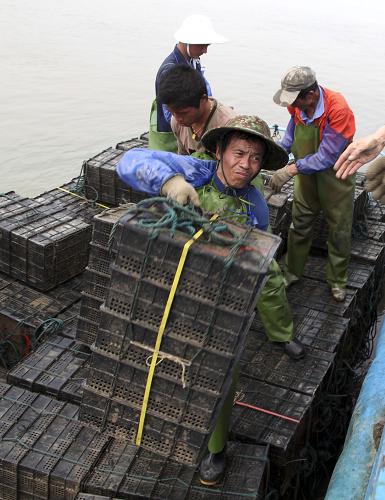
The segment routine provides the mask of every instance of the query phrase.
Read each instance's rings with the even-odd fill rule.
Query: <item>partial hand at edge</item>
[[[352,142],[341,155],[334,166],[334,170],[336,171],[336,177],[339,178],[346,179],[349,175],[353,175],[355,173],[365,164],[377,157],[383,148],[384,144],[373,135],[362,138]]]

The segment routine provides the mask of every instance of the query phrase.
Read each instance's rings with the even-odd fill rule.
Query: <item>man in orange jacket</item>
[[[322,211],[329,227],[328,242],[328,258],[326,270],[326,278],[331,288],[331,293],[336,301],[343,301],[346,295],[347,271],[350,255],[355,177],[343,180],[336,178],[333,167],[340,155],[352,140],[355,132],[355,123],[354,116],[345,99],[341,94],[318,85],[314,71],[308,66],[295,66],[287,71],[281,81],[281,89],[276,92],[273,99],[276,104],[287,107],[291,117],[281,144],[286,151],[292,153],[294,157],[285,167],[275,172],[271,180],[271,186],[276,190],[280,190],[285,183],[295,175],[292,220],[288,236],[288,251],[285,261],[285,275],[287,286],[296,281],[301,277],[312,242],[312,230],[316,217]]]

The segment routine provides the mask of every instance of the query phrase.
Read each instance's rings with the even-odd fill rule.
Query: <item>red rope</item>
[[[25,348],[25,352],[24,350],[23,356],[26,356],[31,350],[31,348],[32,344],[30,339],[28,335],[24,334]]]
[[[235,404],[242,406],[258,411],[286,420],[296,423],[300,423],[300,420],[299,420],[277,413],[267,410],[239,401],[236,401]]]

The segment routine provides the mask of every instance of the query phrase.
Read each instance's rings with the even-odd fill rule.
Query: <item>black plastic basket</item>
[[[146,197],[146,195],[134,191],[120,180],[116,172],[117,165],[124,153],[121,149],[109,148],[84,163],[85,183],[84,187],[86,196],[89,199],[114,206],[124,203],[136,202]]]
[[[189,465],[196,465],[202,457],[209,438],[209,432],[203,433],[188,429],[177,424],[146,414],[146,418],[141,443],[141,447],[163,456],[170,457],[175,461]],[[137,432],[140,412],[115,401],[101,396],[90,391],[85,387],[79,415],[81,421],[100,430],[103,430],[105,434],[134,443]]]
[[[87,200],[83,196],[83,177],[77,177],[59,187],[40,194],[33,199],[41,205],[52,205],[58,207],[75,216],[80,218],[87,223],[91,223],[94,216],[105,209],[92,202]]]
[[[203,350],[199,352],[199,356],[194,360],[192,356],[181,357],[176,355],[172,356],[166,351],[162,351],[162,346],[159,356],[164,359],[157,367],[156,372],[157,376],[169,381],[174,384],[192,386],[192,382],[196,390],[204,393],[213,394],[220,394],[225,386],[225,379],[231,366],[231,359],[221,357],[215,354]],[[148,361],[153,352],[153,348],[137,343],[131,343],[128,349],[118,357],[122,363],[136,369],[144,372],[148,372]],[[106,353],[98,348],[99,342],[96,342],[92,348],[94,352],[106,357]],[[110,333],[99,328],[98,335],[98,340],[101,335],[107,335]],[[110,358],[112,363],[120,363],[117,359]],[[243,344],[242,339],[240,339],[240,348]],[[196,353],[196,349],[192,351]]]
[[[306,278],[302,278],[299,282],[294,284],[288,289],[287,293],[290,304],[305,305],[315,310],[342,317],[349,318],[351,317],[355,307],[356,290],[347,288],[345,301],[341,302],[336,302],[333,298],[330,291],[330,287],[328,284]]]
[[[88,246],[91,234],[91,229],[90,225],[57,207],[49,205],[39,205],[35,202],[39,206],[30,208],[29,203],[24,213],[9,214],[0,219],[0,231],[1,235],[0,248],[0,269],[14,277],[43,291],[48,290],[82,272],[88,260]]]
[[[147,148],[148,146],[148,139],[141,138],[144,137],[142,136],[139,138],[134,138],[123,141],[120,142],[116,144],[116,149],[127,151],[134,148]]]
[[[2,467],[0,478],[0,490],[3,498],[27,498],[32,494],[37,498],[74,499],[81,488],[82,483],[89,475],[103,453],[109,438],[83,426],[77,420],[78,407],[70,404],[56,401],[48,397],[13,387],[4,385],[1,403],[5,410],[0,418],[0,422],[2,430],[0,440],[0,459]]]
[[[383,243],[385,242],[385,222],[380,222],[371,220],[367,220],[367,237],[370,239]]]
[[[251,316],[237,317],[230,314],[222,313],[215,315],[203,307],[199,307],[198,314],[189,314],[187,310],[183,313],[183,309],[176,308],[171,311],[164,335],[165,344],[172,354],[180,355],[189,346],[217,354],[224,357],[232,356],[236,352],[239,343],[243,337],[243,332],[247,331],[250,325]],[[130,321],[127,317],[113,311],[104,306],[100,307],[102,315],[100,323],[101,331],[96,340],[97,349],[116,359],[128,349],[130,341],[134,340],[150,347],[154,346],[156,336],[164,310],[155,304],[142,301],[138,301],[135,315]]]
[[[245,377],[240,377],[236,399],[240,404],[233,404],[231,433],[233,437],[243,442],[250,442],[270,445],[272,462],[284,464],[289,457],[294,455],[294,449],[299,454],[303,444],[300,440],[307,424],[307,416],[313,401],[314,397]]]
[[[322,383],[328,379],[332,369],[335,353],[326,352],[308,347],[306,349],[306,355],[303,359],[299,360],[294,363],[287,355],[283,353],[282,347],[266,340],[260,340],[257,338],[254,345],[255,353],[251,360],[246,362],[244,360],[241,364],[241,373],[246,376],[252,378],[308,395],[315,395],[320,389]]]
[[[85,369],[88,364],[89,356],[89,352],[87,348],[81,346],[74,341],[60,336],[54,336],[42,344],[33,352],[8,373],[7,378],[8,382],[31,390],[43,394],[51,395],[59,399],[69,400],[77,403],[81,402],[82,386],[86,376]]]
[[[262,499],[265,492],[265,474],[267,467],[267,450],[265,446],[259,445],[249,445],[228,441],[226,473],[222,484],[215,487],[205,487],[199,482],[198,473],[195,467],[185,466],[165,459],[145,450],[138,451],[134,446],[114,439],[109,445],[102,458],[85,484],[84,490],[96,494],[122,498],[151,498],[161,500],[185,500],[190,499],[201,500],[241,498]]]

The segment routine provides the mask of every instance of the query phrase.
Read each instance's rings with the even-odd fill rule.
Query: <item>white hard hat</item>
[[[179,29],[175,32],[174,37],[177,41],[189,44],[206,44],[223,43],[228,40],[214,31],[211,21],[209,18],[203,15],[191,15],[185,19]]]

